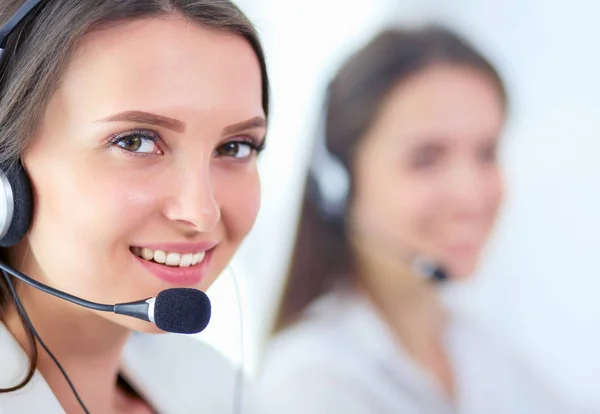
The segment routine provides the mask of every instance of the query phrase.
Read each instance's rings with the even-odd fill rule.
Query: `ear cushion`
[[[9,247],[14,245],[20,241],[25,235],[29,229],[32,221],[33,209],[33,195],[30,181],[20,160],[8,166],[2,166],[2,170],[7,178],[12,190],[14,205],[12,217],[10,225],[6,234],[0,241],[0,247]]]
[[[313,205],[318,215],[325,221],[332,224],[337,227],[343,227],[346,213],[345,208],[345,203],[340,203],[335,200],[331,202],[324,193],[317,179],[312,172],[308,176],[306,187],[306,195]]]

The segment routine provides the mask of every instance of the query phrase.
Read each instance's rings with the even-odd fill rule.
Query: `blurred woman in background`
[[[507,98],[503,82],[491,64],[464,40],[440,26],[411,31],[388,29],[378,35],[344,64],[328,87],[322,136],[314,151],[291,266],[262,377],[263,393],[273,413],[459,413],[567,413],[514,361],[450,300],[444,285],[468,278],[476,271],[484,246],[493,228],[503,197],[503,178],[496,154],[507,111]]]

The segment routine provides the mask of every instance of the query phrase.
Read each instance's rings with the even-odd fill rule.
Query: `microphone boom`
[[[200,290],[188,288],[173,288],[160,291],[156,298],[149,298],[139,301],[109,305],[88,301],[53,288],[37,281],[0,261],[0,268],[18,279],[34,288],[51,295],[86,308],[104,312],[109,312],[136,318],[155,324],[160,329],[167,332],[185,334],[191,334],[198,333],[205,329],[211,318],[211,305],[208,296]]]

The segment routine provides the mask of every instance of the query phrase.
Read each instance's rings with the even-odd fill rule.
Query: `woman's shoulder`
[[[351,358],[351,351],[344,348],[339,334],[326,329],[329,324],[313,320],[304,320],[286,329],[275,336],[268,344],[260,374],[259,391],[267,413],[305,413],[322,414],[331,412],[364,413],[372,412],[365,408],[361,399],[355,400],[360,386],[355,380],[360,374],[359,363],[353,365],[347,363]],[[352,373],[353,368],[358,372]]]
[[[40,373],[36,370],[32,378],[22,389],[8,393],[0,393],[0,414],[41,412],[52,413],[65,413],[54,396],[51,390]],[[25,378],[29,368],[29,360],[28,356],[2,322],[0,322],[0,388],[9,388],[18,384]]]
[[[330,358],[330,350],[339,348],[340,344],[347,343],[357,327],[359,314],[357,303],[347,294],[331,293],[320,299],[305,311],[300,319],[275,334],[269,341],[266,354],[267,359],[275,359],[293,357],[295,361],[305,358],[316,360],[322,355]]]
[[[335,412],[352,414],[400,412],[404,410],[408,412],[415,411],[399,389],[390,390],[390,385],[380,369],[388,364],[391,355],[395,350],[390,342],[382,322],[367,301],[359,295],[343,296],[333,294],[324,298],[309,309],[299,321],[280,332],[271,339],[266,352],[260,379],[260,392],[269,413],[306,413],[321,414]]]
[[[323,298],[308,309],[302,319],[278,333],[269,341],[264,360],[261,381],[263,388],[269,384],[279,385],[287,381],[294,382],[301,379],[311,382],[318,377],[355,378],[360,379],[369,367],[376,365],[379,359],[385,359],[389,353],[387,338],[381,335],[386,335],[380,321],[362,297],[345,293],[333,293]]]
[[[242,398],[246,412],[254,413],[256,403],[252,399],[251,385],[244,378],[241,371],[219,352],[211,346],[194,337],[172,334],[134,334],[125,349],[123,363],[128,379],[144,393],[152,394],[153,402],[161,412],[195,412],[232,413],[238,398]]]
[[[504,412],[512,412],[518,409],[522,412],[567,413],[588,413],[587,409],[579,407],[562,392],[558,381],[553,381],[551,373],[528,357],[526,352],[498,330],[494,328],[492,323],[477,313],[478,307],[461,302],[463,291],[458,290],[445,292],[444,302],[452,314],[446,334],[446,346],[458,376],[461,380],[463,388],[469,392],[462,397],[470,404],[474,404],[475,399],[482,401],[494,401],[499,412],[504,406]],[[489,377],[489,373],[493,373],[493,382],[481,380]]]

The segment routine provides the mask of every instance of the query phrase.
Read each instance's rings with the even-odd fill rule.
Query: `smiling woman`
[[[37,281],[74,296],[101,303],[124,303],[155,296],[167,288],[189,287],[205,291],[223,270],[254,223],[260,200],[256,156],[264,149],[268,112],[268,79],[261,45],[251,23],[231,2],[196,0],[107,0],[97,3],[77,0],[35,1],[9,0],[0,4],[0,16],[11,16],[24,4],[34,6],[8,37],[0,67],[0,165],[2,172],[22,168],[32,189],[33,215],[21,233],[1,240],[3,261]],[[80,413],[80,403],[50,356],[41,351],[16,304],[18,297],[37,332],[62,365],[90,412],[232,412],[235,375],[218,354],[187,338],[168,335],[130,335],[132,331],[157,333],[157,327],[144,321],[80,308],[15,281],[17,297],[11,295],[9,279],[0,280],[0,412]]]

